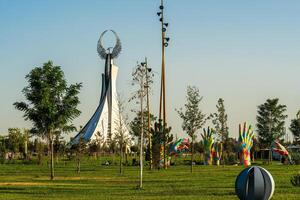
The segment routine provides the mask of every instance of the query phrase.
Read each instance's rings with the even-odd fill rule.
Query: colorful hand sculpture
[[[212,148],[212,156],[215,164],[218,166],[220,165],[220,161],[222,156],[222,147],[223,149],[222,143],[215,142]]]
[[[291,156],[285,147],[278,142],[279,141],[274,141],[273,143],[272,141],[271,147],[272,151],[276,152],[280,155],[287,158],[290,164],[294,164],[293,163]]]
[[[160,167],[164,167],[164,146],[162,143],[160,146],[160,160],[159,165]],[[169,152],[166,152],[166,165],[169,166],[170,166],[171,157],[169,156]],[[166,144],[169,145],[169,144],[170,143]]]
[[[273,143],[272,141],[271,148],[272,146],[272,151],[276,152],[282,156],[288,156],[289,154],[285,147],[281,145],[278,141],[274,141]]]
[[[211,129],[208,127],[207,131],[204,129],[203,128],[204,134],[201,134],[201,135],[203,139],[204,147],[205,161],[205,165],[212,165],[212,147],[214,142],[213,133],[213,129]]]
[[[159,165],[160,167],[164,167],[164,146],[162,143],[160,146],[160,160]]]
[[[241,124],[239,124],[239,140],[240,154],[241,152],[240,159],[240,163],[244,165],[246,167],[251,165],[251,160],[250,151],[252,147],[253,143],[253,139],[254,133],[251,128],[251,126],[250,124],[246,132],[246,128],[247,126],[245,121],[243,128],[243,132],[242,129]]]
[[[190,144],[189,139],[187,138],[182,138],[178,140],[173,143],[173,145],[170,145],[170,154],[175,154],[175,155],[179,153],[181,153],[185,151],[189,150]]]

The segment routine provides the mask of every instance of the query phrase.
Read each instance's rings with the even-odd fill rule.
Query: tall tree
[[[229,133],[229,129],[227,125],[227,119],[228,117],[225,110],[224,101],[222,98],[219,98],[218,102],[216,106],[217,110],[217,112],[210,115],[211,119],[212,117],[212,122],[214,125],[214,130],[218,135],[220,138],[222,142],[224,142],[228,140]]]
[[[296,143],[300,143],[300,109],[297,114],[295,119],[292,119],[290,126],[290,130],[292,133],[294,137],[294,142]]]
[[[192,141],[191,144],[191,172],[193,172],[193,160],[194,148],[194,144],[196,137],[196,133],[205,123],[205,115],[200,108],[200,104],[203,98],[200,94],[199,89],[194,86],[188,86],[187,89],[186,102],[184,106],[186,110],[182,111],[184,110],[181,108],[177,111],[180,117],[183,121],[182,125],[182,129],[187,132]]]
[[[258,138],[261,143],[268,147],[270,146],[273,141],[277,139],[281,139],[284,136],[285,132],[285,120],[287,117],[287,115],[285,115],[286,109],[286,105],[283,105],[279,104],[279,100],[280,99],[277,98],[273,99],[267,99],[265,103],[258,106],[258,113],[256,118],[257,120],[257,125],[256,123],[257,128]]]
[[[33,122],[34,127],[31,130],[31,132],[48,140],[50,151],[50,158],[51,168],[50,177],[52,181],[54,178],[53,145],[54,135],[61,132],[70,132],[75,128],[71,123],[73,119],[79,116],[81,112],[76,108],[80,101],[79,100],[78,95],[81,87],[81,83],[72,84],[68,86],[63,72],[60,66],[54,66],[51,60],[43,64],[43,66],[34,68],[26,77],[28,84],[22,91],[27,101],[28,102],[15,102],[14,105],[16,109],[24,112],[24,118]]]

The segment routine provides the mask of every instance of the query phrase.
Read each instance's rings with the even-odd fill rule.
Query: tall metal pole
[[[163,8],[162,11],[162,21],[161,25],[162,29],[162,81],[163,89],[162,87],[163,91],[163,119],[164,125],[166,122],[166,92],[165,75],[165,31],[163,31],[164,29],[164,23],[163,12]],[[163,0],[162,1],[162,7],[163,5]]]
[[[161,80],[160,101],[159,116],[159,120],[163,121],[162,122],[163,129],[167,128],[166,127],[167,116],[166,111],[166,82],[165,77],[166,73],[165,64],[165,47],[169,46],[168,45],[169,38],[166,37],[166,28],[168,27],[168,23],[165,23],[164,20],[164,5],[163,0],[161,0],[161,4],[159,8],[160,8],[160,12],[157,13],[160,18],[161,26],[161,38],[162,44],[161,42],[162,52],[162,61]],[[165,130],[163,130],[164,138],[164,162],[164,166],[165,170],[167,168],[166,157],[166,137]]]
[[[164,46],[164,33],[162,29],[163,29],[164,16],[163,7],[163,0],[161,0],[161,4],[160,8],[161,12],[160,11],[161,31],[161,39],[162,55],[162,63],[161,76],[161,80],[160,97],[160,102],[159,115],[159,119],[162,119],[163,101],[164,91],[163,86],[164,88],[164,66],[165,68],[164,63],[165,65],[164,60],[165,51]]]
[[[143,73],[141,73],[140,82],[140,87],[141,85],[140,92],[140,98],[141,114],[141,131],[140,148],[140,185],[140,189],[142,189],[143,175],[143,141],[144,127],[144,123],[143,114],[144,116],[143,109],[143,104],[144,88],[144,80]]]
[[[149,83],[150,85],[149,81],[148,72],[149,68],[148,67],[147,58],[145,58],[146,74],[146,92],[147,104],[148,120],[148,128],[147,126],[148,134],[149,145],[150,163],[150,170],[152,170],[153,161],[152,160],[152,137],[150,129],[151,125],[150,116],[151,118],[150,114],[150,110],[149,93]]]
[[[164,7],[163,0],[161,0],[161,4],[160,8],[161,12],[160,16],[161,26],[161,38],[162,56],[162,64],[161,77],[161,81],[160,100],[160,104],[159,115],[159,119],[163,119],[164,124],[166,121],[166,98],[165,79],[165,40],[165,30],[166,30],[164,26]]]

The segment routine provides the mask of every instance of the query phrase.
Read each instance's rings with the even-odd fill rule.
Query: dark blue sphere
[[[237,176],[235,184],[235,189],[236,193],[240,200],[270,200],[274,192],[275,184],[272,176],[268,171],[261,167],[255,166],[251,167],[249,167],[245,169]]]

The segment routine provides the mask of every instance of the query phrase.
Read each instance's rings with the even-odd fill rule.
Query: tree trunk
[[[192,136],[191,150],[191,174],[193,171],[193,160],[194,146],[194,139]]]
[[[272,155],[272,151],[270,147],[270,163],[272,164],[273,159]]]
[[[54,152],[53,143],[53,137],[51,133],[50,135],[50,160],[51,174],[50,176],[51,180],[54,180],[54,154],[53,156]]]
[[[26,134],[25,138],[24,147],[24,159],[27,160],[28,160],[28,137]]]
[[[101,155],[101,148],[100,143],[97,150],[97,161]]]
[[[122,169],[123,155],[123,151],[122,150],[123,148],[121,143],[120,148],[120,164],[119,162],[120,166],[119,165],[120,170],[119,168],[120,174],[122,174]]]
[[[80,174],[80,155],[78,155],[77,164],[77,173]]]
[[[164,140],[163,146],[164,146],[163,158],[164,156],[163,160],[164,158],[164,169],[167,169],[167,164],[166,151],[166,137],[164,134],[165,139]],[[165,135],[165,131],[164,129],[164,133]]]

